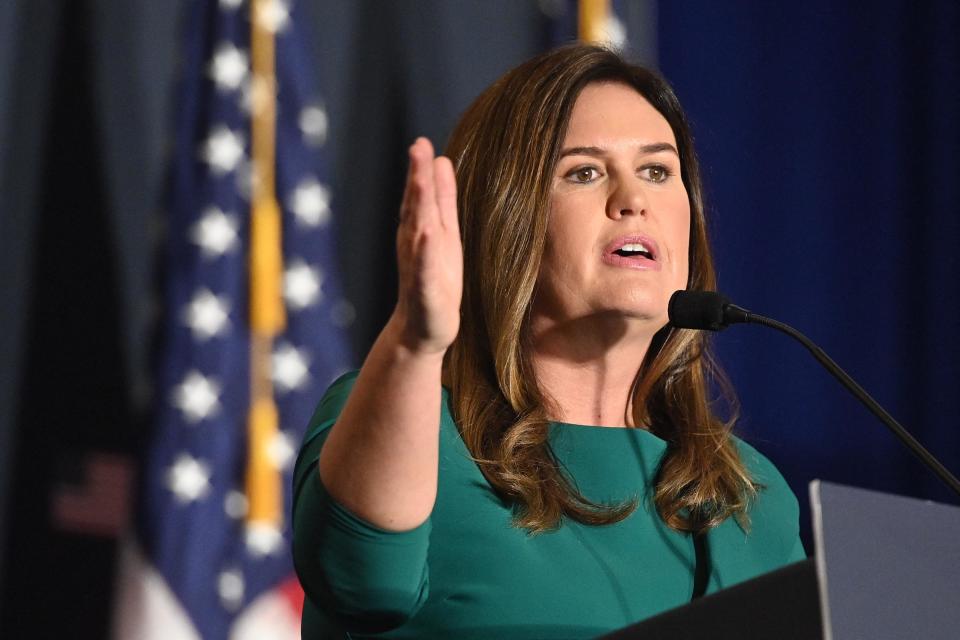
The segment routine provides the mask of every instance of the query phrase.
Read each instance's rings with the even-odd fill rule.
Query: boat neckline
[[[648,428],[637,427],[617,426],[613,427],[609,426],[592,425],[588,425],[558,421],[551,421],[550,425],[561,428],[569,428],[596,431],[627,432],[638,432],[643,433],[652,438],[662,443],[666,444],[665,440],[653,433]]]

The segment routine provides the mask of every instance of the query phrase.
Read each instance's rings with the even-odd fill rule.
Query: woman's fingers
[[[436,158],[431,143],[424,138],[418,138],[410,148],[410,166],[401,211],[401,223],[397,236],[397,250],[399,286],[396,316],[410,347],[420,352],[432,353],[444,351],[455,337],[459,326],[459,307],[462,294],[462,251],[457,223],[455,175],[450,159],[443,157]]]
[[[432,145],[428,139],[419,137],[409,149],[410,166],[403,201],[401,205],[401,222],[410,223],[420,226],[434,221],[437,216],[435,200],[434,167],[434,153]]]
[[[417,139],[408,149],[408,169],[403,196],[400,207],[400,222],[404,223],[408,221],[411,213],[411,205],[413,197],[413,187],[412,186],[417,163],[417,156],[416,149],[419,139]]]
[[[440,156],[433,160],[435,191],[440,223],[445,229],[457,231],[458,227],[457,212],[457,198],[455,174],[452,163],[448,157]]]
[[[444,228],[457,229],[456,210],[456,187],[454,170],[451,161],[444,156],[434,157],[433,147],[428,139],[421,137],[416,139],[409,149],[409,166],[407,180],[400,212],[401,223],[415,221],[421,224],[438,221]]]

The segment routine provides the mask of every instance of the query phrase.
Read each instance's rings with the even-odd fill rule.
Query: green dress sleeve
[[[295,466],[293,516],[293,551],[295,567],[307,597],[304,621],[305,627],[310,625],[310,616],[326,618],[327,624],[362,633],[375,633],[397,627],[414,615],[428,598],[428,579],[427,554],[431,523],[429,519],[417,528],[402,532],[386,531],[363,520],[332,499],[323,487],[317,466],[320,451],[331,427],[344,406],[357,374],[351,373],[340,378],[328,390],[313,417]]]

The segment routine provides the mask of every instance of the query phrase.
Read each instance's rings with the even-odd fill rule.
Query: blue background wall
[[[960,384],[960,261],[957,249],[960,242],[960,42],[960,10],[955,2],[836,3],[816,0],[802,3],[732,2],[662,2],[659,6],[660,68],[674,84],[693,121],[705,171],[717,247],[721,289],[745,307],[786,321],[812,337],[953,471],[960,469],[960,441],[955,400]],[[806,507],[806,483],[814,477],[955,503],[957,499],[795,343],[765,328],[740,326],[717,336],[716,344],[743,401],[743,431],[778,463]]]

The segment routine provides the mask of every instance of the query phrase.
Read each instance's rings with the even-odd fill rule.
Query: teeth
[[[624,244],[620,249],[623,251],[636,252],[645,252],[649,253],[649,250],[642,244],[638,243]]]

